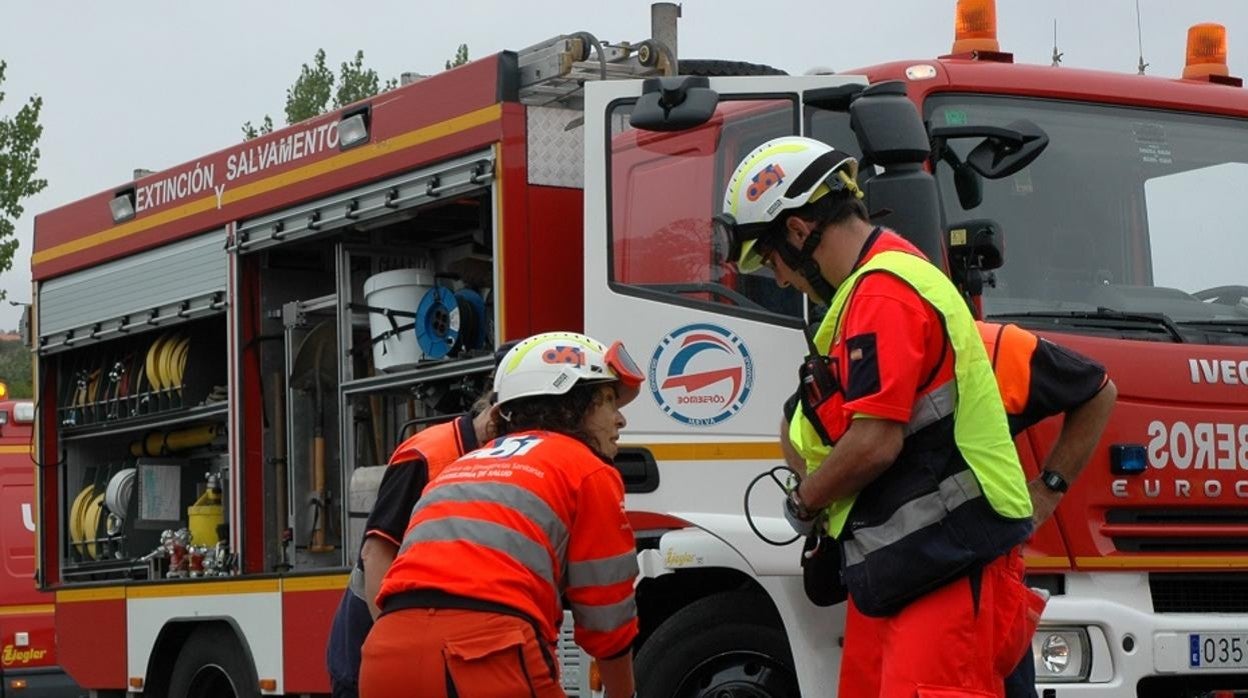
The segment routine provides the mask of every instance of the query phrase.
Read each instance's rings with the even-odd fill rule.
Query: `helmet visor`
[[[605,361],[609,369],[613,371],[620,382],[631,388],[639,387],[644,380],[644,375],[621,341],[616,341],[609,348],[605,356]]]
[[[605,357],[605,362],[609,370],[613,372],[618,380],[616,387],[617,399],[620,407],[626,405],[636,398],[640,392],[640,387],[644,380],[644,375],[621,341],[616,341],[609,347]]]
[[[729,252],[728,258],[736,262],[740,273],[750,273],[762,267],[764,258],[759,243],[760,238],[764,238],[773,226],[771,221],[745,224],[739,223],[731,213],[721,213],[712,218],[713,234],[718,238],[726,241]]]

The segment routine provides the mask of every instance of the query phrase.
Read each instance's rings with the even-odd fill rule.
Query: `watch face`
[[[1042,480],[1049,489],[1059,492],[1065,492],[1067,488],[1067,484],[1065,480],[1060,474],[1050,471],[1045,471],[1042,475]]]

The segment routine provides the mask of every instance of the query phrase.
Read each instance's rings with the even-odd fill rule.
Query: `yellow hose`
[[[209,445],[215,440],[219,433],[220,425],[210,424],[197,426],[170,432],[152,431],[145,435],[143,439],[131,442],[130,447],[130,454],[137,457],[147,456],[156,457],[171,453]]]

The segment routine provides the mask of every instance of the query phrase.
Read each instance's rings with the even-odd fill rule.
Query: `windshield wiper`
[[[1039,319],[1052,320],[1055,325],[1068,324],[1117,329],[1137,329],[1142,325],[1152,328],[1161,328],[1177,343],[1185,343],[1181,330],[1170,317],[1163,313],[1123,312],[1109,308],[1101,307],[1090,311],[1035,311],[992,314],[986,318],[995,321],[1035,320]]]
[[[1183,327],[1191,327],[1199,329],[1206,332],[1220,332],[1228,334],[1239,334],[1248,335],[1248,319],[1243,320],[1237,319],[1229,319],[1227,320],[1190,320],[1178,321],[1177,324]]]

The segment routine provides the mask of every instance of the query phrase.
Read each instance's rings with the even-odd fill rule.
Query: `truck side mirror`
[[[940,153],[933,152],[934,159],[938,159],[947,163],[952,170],[955,189],[962,210],[969,210],[979,206],[983,199],[983,191],[982,180],[975,168],[968,163],[961,160],[953,149],[942,143],[937,143]]]
[[[652,131],[677,131],[692,128],[706,123],[714,115],[718,102],[718,93],[709,88],[709,78],[701,76],[650,77],[643,82],[642,93],[630,117],[630,125],[635,128]]]
[[[966,158],[966,163],[982,176],[989,179],[1000,179],[1018,172],[1037,158],[1047,146],[1049,138],[1042,128],[1029,120],[1021,119],[1002,127],[982,125],[974,126],[945,126],[932,128],[929,132],[937,150],[943,151],[945,141],[957,138],[981,137],[985,139],[974,147]]]
[[[1048,136],[1039,126],[1028,120],[1019,120],[1009,124],[1006,128],[1011,132],[1009,137],[988,136],[968,154],[967,162],[984,177],[991,179],[999,179],[1012,175],[1027,166],[1038,157],[1048,144]]]

